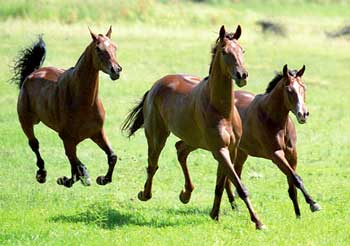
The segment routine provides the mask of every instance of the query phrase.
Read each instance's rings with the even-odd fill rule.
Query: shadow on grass
[[[50,217],[49,221],[55,222],[72,223],[78,223],[93,224],[105,229],[113,229],[119,227],[134,225],[139,226],[143,226],[159,228],[166,227],[173,227],[191,225],[200,224],[209,221],[209,211],[196,208],[175,208],[171,209],[153,208],[139,208],[131,207],[129,203],[128,206],[123,206],[116,209],[108,204],[94,204],[89,206],[81,213],[70,215],[59,215]]]

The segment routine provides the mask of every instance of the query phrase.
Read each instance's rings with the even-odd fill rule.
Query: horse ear
[[[305,65],[303,65],[303,67],[298,71],[296,75],[297,77],[301,77],[304,73],[305,69]]]
[[[91,31],[90,27],[88,27],[90,34],[94,42],[95,41],[97,40],[97,35]]]
[[[219,36],[220,40],[222,41],[224,39],[226,32],[224,25],[222,25],[220,29]]]
[[[233,38],[237,40],[240,38],[242,30],[240,25],[238,25],[235,33]]]
[[[287,78],[289,77],[288,68],[287,64],[285,64],[283,68],[283,75],[286,79]]]
[[[111,39],[112,27],[111,25],[106,35],[109,39],[110,37]]]

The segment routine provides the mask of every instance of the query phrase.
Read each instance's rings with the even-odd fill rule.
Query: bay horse
[[[293,204],[296,217],[300,217],[300,211],[297,198],[297,192],[296,188],[300,189],[312,212],[321,211],[321,206],[313,200],[308,193],[300,176],[296,173],[297,161],[297,153],[296,146],[297,136],[294,124],[292,120],[289,116],[289,111],[294,114],[299,124],[305,124],[310,113],[307,109],[305,100],[306,94],[306,86],[302,79],[305,69],[305,65],[299,70],[291,70],[285,65],[282,73],[277,74],[268,85],[265,94],[255,96],[251,93],[243,91],[235,91],[236,100],[235,104],[241,116],[243,128],[243,133],[239,147],[235,164],[235,169],[240,178],[242,169],[248,155],[271,160],[287,177],[289,196]],[[226,183],[226,189],[230,202],[234,203],[234,197],[229,183]]]
[[[76,181],[80,180],[84,186],[89,186],[91,182],[86,168],[78,158],[76,152],[76,145],[87,138],[92,139],[107,155],[109,167],[106,176],[99,176],[96,181],[99,185],[104,185],[112,181],[112,176],[117,157],[110,145],[103,128],[105,113],[102,103],[98,96],[99,84],[99,70],[109,75],[112,80],[117,80],[122,70],[116,59],[116,45],[110,40],[112,31],[111,26],[106,35],[97,35],[89,29],[92,40],[78,60],[75,66],[67,70],[54,67],[41,67],[46,55],[46,47],[41,35],[38,41],[31,46],[23,50],[15,63],[13,81],[17,83],[20,89],[17,107],[18,115],[21,126],[29,141],[29,145],[36,156],[38,170],[36,174],[36,180],[40,183],[46,182],[47,171],[39,151],[39,142],[34,134],[34,125],[41,122],[58,133],[64,144],[65,153],[69,160],[71,167],[71,178],[61,177],[57,179],[57,183],[66,187],[71,187]]]
[[[242,131],[241,121],[237,110],[234,105],[233,79],[239,87],[245,86],[248,74],[243,63],[243,50],[237,41],[241,34],[241,26],[237,27],[235,33],[228,33],[223,25],[212,51],[212,58],[208,77],[201,81],[195,77],[187,75],[167,75],[156,82],[151,89],[145,93],[140,103],[134,107],[123,124],[122,129],[129,131],[129,138],[143,125],[148,145],[148,158],[147,179],[145,183],[144,190],[139,192],[138,197],[140,201],[148,201],[152,196],[152,179],[158,168],[158,162],[159,156],[165,144],[170,132],[181,139],[176,145],[178,151],[184,155],[198,148],[204,149],[212,152],[213,156],[219,163],[218,167],[214,203],[210,215],[212,219],[218,220],[220,204],[225,182],[227,176],[235,185],[241,198],[243,199],[247,206],[252,220],[255,224],[257,229],[262,229],[264,226],[254,211],[246,190],[235,171],[233,167],[237,148],[241,137]],[[193,187],[185,185],[185,189],[181,196],[186,199]]]
[[[284,65],[282,73],[277,74],[269,84],[265,94],[255,95],[245,91],[235,91],[235,105],[239,112],[242,121],[243,129],[242,137],[240,142],[234,167],[237,174],[240,178],[244,163],[249,155],[272,160],[287,177],[289,187],[288,192],[293,203],[296,216],[300,218],[300,211],[297,199],[297,194],[296,187],[301,190],[312,212],[319,211],[321,208],[319,204],[315,202],[307,192],[300,176],[295,172],[297,165],[296,136],[296,131],[293,122],[289,116],[290,111],[294,114],[300,124],[306,123],[309,113],[305,104],[305,91],[306,87],[301,78],[305,70],[305,65],[298,71],[288,69],[287,65]],[[235,200],[230,183],[228,180],[225,186],[232,208],[236,207]],[[184,174],[186,185],[193,186],[193,185],[187,170]],[[179,162],[182,166],[186,163],[186,159]],[[185,166],[186,171],[188,166]]]

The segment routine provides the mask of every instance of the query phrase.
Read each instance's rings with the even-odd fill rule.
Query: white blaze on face
[[[297,93],[298,101],[296,107],[296,113],[300,112],[300,113],[304,114],[305,113],[304,110],[305,106],[304,108],[304,89],[302,85],[297,81],[296,80],[293,84],[293,87]]]
[[[105,47],[108,48],[110,44],[110,41],[109,40],[105,40],[104,43]]]

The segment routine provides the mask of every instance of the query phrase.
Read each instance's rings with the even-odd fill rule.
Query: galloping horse
[[[277,74],[267,87],[265,94],[255,96],[249,92],[241,91],[235,92],[236,101],[235,104],[242,119],[243,133],[239,147],[235,164],[235,169],[240,178],[242,169],[248,155],[271,160],[287,177],[289,187],[288,191],[290,199],[292,200],[296,217],[300,217],[300,211],[297,199],[297,192],[296,188],[300,189],[312,212],[321,210],[321,206],[312,199],[305,189],[302,179],[296,172],[297,163],[296,136],[296,132],[295,127],[289,115],[290,110],[296,116],[298,123],[302,124],[306,123],[309,112],[306,107],[305,102],[305,97],[306,87],[301,78],[305,70],[305,65],[299,71],[293,70],[291,72],[285,64],[282,74]],[[226,190],[231,203],[235,200],[229,183],[226,183]]]
[[[235,91],[235,104],[239,112],[242,122],[243,128],[243,132],[234,167],[239,177],[241,176],[243,165],[249,155],[272,160],[287,177],[289,186],[289,195],[293,203],[296,216],[300,217],[300,210],[298,205],[296,187],[300,189],[304,195],[307,203],[309,204],[312,212],[322,209],[310,196],[306,191],[301,178],[295,172],[297,164],[296,137],[296,133],[294,125],[291,119],[288,115],[291,110],[295,115],[299,123],[305,123],[309,114],[305,105],[305,85],[301,78],[305,70],[305,65],[298,71],[290,71],[285,64],[282,74],[277,74],[269,84],[265,94],[255,96],[251,93],[243,91]],[[232,190],[228,180],[226,183],[226,189],[232,208],[236,207]],[[193,186],[187,170],[184,174],[186,184]],[[183,160],[181,165],[187,161]],[[188,166],[185,166],[186,171]]]
[[[209,76],[200,82],[196,77],[184,75],[168,75],[157,81],[150,90],[145,93],[141,102],[131,111],[122,128],[124,130],[129,130],[129,137],[135,133],[139,128],[144,127],[148,145],[148,159],[147,178],[144,189],[138,195],[139,200],[146,201],[152,197],[152,179],[158,168],[158,159],[168,137],[171,132],[182,140],[176,143],[180,162],[189,152],[199,148],[210,151],[219,164],[218,168],[214,204],[210,214],[211,218],[218,220],[220,204],[225,182],[227,176],[235,185],[241,198],[245,201],[250,213],[251,219],[255,224],[257,229],[262,229],[263,225],[255,213],[252,206],[246,190],[233,168],[236,152],[242,133],[241,121],[237,110],[234,105],[234,99],[232,78],[239,87],[244,86],[248,75],[243,63],[243,50],[237,41],[241,34],[241,27],[238,26],[235,33],[227,33],[223,25],[220,30],[220,34],[212,51],[212,59],[209,71]],[[180,195],[181,199],[188,200],[193,187],[186,185]]]
[[[35,177],[39,183],[45,183],[47,173],[44,163],[39,151],[39,143],[34,134],[34,124],[38,124],[40,121],[58,133],[64,144],[65,152],[70,162],[71,168],[71,178],[61,177],[57,179],[57,183],[66,187],[71,187],[77,180],[81,180],[82,184],[86,186],[91,184],[87,170],[76,154],[76,145],[87,138],[91,138],[107,155],[109,168],[106,176],[99,176],[96,181],[99,185],[104,185],[112,181],[112,176],[117,157],[111,148],[103,129],[105,113],[102,103],[98,97],[99,81],[99,71],[107,72],[112,80],[117,80],[122,69],[115,58],[116,46],[110,39],[112,31],[111,26],[106,35],[97,35],[90,30],[92,40],[78,60],[75,66],[67,70],[53,67],[46,67],[40,68],[45,58],[46,49],[42,37],[32,46],[23,50],[15,65],[14,70],[15,76],[11,79],[19,85],[20,90],[17,107],[19,119],[23,130],[29,141],[29,145],[36,156],[38,170]]]

